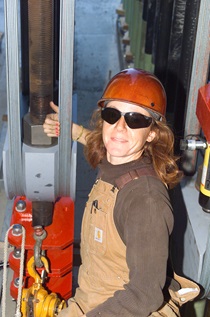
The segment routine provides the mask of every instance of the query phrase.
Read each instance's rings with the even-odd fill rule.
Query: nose
[[[121,131],[125,129],[127,125],[125,121],[124,115],[123,117],[122,115],[118,121],[117,120],[116,126],[117,130]]]

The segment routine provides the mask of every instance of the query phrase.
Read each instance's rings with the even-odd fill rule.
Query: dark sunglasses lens
[[[145,116],[139,113],[137,113],[129,112],[125,114],[125,120],[128,126],[133,129],[145,128],[150,126],[152,122],[152,118],[150,117]]]
[[[139,113],[133,112],[129,112],[124,115],[124,116],[126,123],[127,124],[129,128],[134,129],[145,128],[150,126],[152,122],[152,118],[150,117],[145,116]],[[121,112],[119,110],[112,108],[103,108],[101,112],[101,115],[102,119],[110,124],[114,124],[119,120],[121,116]]]
[[[101,112],[101,115],[102,119],[110,124],[114,124],[115,123],[120,119],[121,115],[121,114],[117,109],[111,108],[103,108]]]

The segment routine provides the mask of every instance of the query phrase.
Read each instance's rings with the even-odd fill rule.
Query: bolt
[[[24,200],[20,200],[16,203],[16,207],[15,207],[18,212],[22,212],[26,210],[26,202]]]
[[[19,287],[20,279],[18,276],[17,278],[15,278],[14,282],[14,286],[18,288]],[[24,281],[25,280],[23,280],[22,285]]]
[[[14,224],[13,227],[12,232],[14,236],[20,236],[22,233],[22,226],[19,224]]]
[[[17,278],[15,278],[14,282],[14,286],[17,287],[19,287],[19,283],[20,281],[19,277]]]
[[[20,258],[21,254],[21,249],[19,248],[14,248],[14,250],[13,254],[14,258]]]

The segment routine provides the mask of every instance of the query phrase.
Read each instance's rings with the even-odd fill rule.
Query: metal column
[[[24,194],[23,185],[22,158],[21,157],[21,129],[20,106],[20,86],[19,63],[19,57],[18,50],[19,52],[18,41],[18,0],[4,0],[5,16],[5,38],[6,60],[6,72],[7,94],[8,123],[8,143],[9,147],[8,152],[8,156],[5,160],[8,162],[7,177],[7,183],[9,190],[8,197],[13,198],[17,193],[20,195]]]
[[[59,139],[59,195],[64,196],[70,196],[70,186],[71,152],[71,133],[72,111],[72,102],[73,80],[73,58],[74,36],[74,0],[60,0],[60,43],[59,66],[59,91],[60,121],[62,126],[61,133]]]

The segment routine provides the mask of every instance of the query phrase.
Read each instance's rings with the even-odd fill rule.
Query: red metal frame
[[[51,225],[45,228],[47,236],[42,243],[42,250],[46,250],[46,258],[49,260],[50,272],[47,276],[47,279],[45,285],[50,292],[54,292],[64,299],[68,299],[72,294],[72,278],[73,256],[74,223],[74,204],[70,197],[62,197],[55,202],[53,216],[53,220]],[[24,196],[20,196],[15,198],[13,212],[11,220],[11,225],[20,224],[26,229],[25,252],[25,268],[30,257],[34,255],[33,251],[35,243],[33,236],[34,232],[32,225],[32,203]],[[9,257],[9,265],[14,272],[13,279],[10,286],[10,290],[11,296],[15,299],[17,299],[18,288],[14,284],[15,279],[19,276],[20,259],[14,257],[14,252],[12,252]],[[18,236],[14,236],[11,229],[8,236],[9,243],[17,248],[21,248],[22,235]],[[34,281],[28,274],[25,269],[24,276],[24,288],[30,287]],[[18,212],[15,207],[19,200],[24,200],[26,204],[26,208],[23,212]],[[38,269],[36,270],[39,272],[42,270]]]

